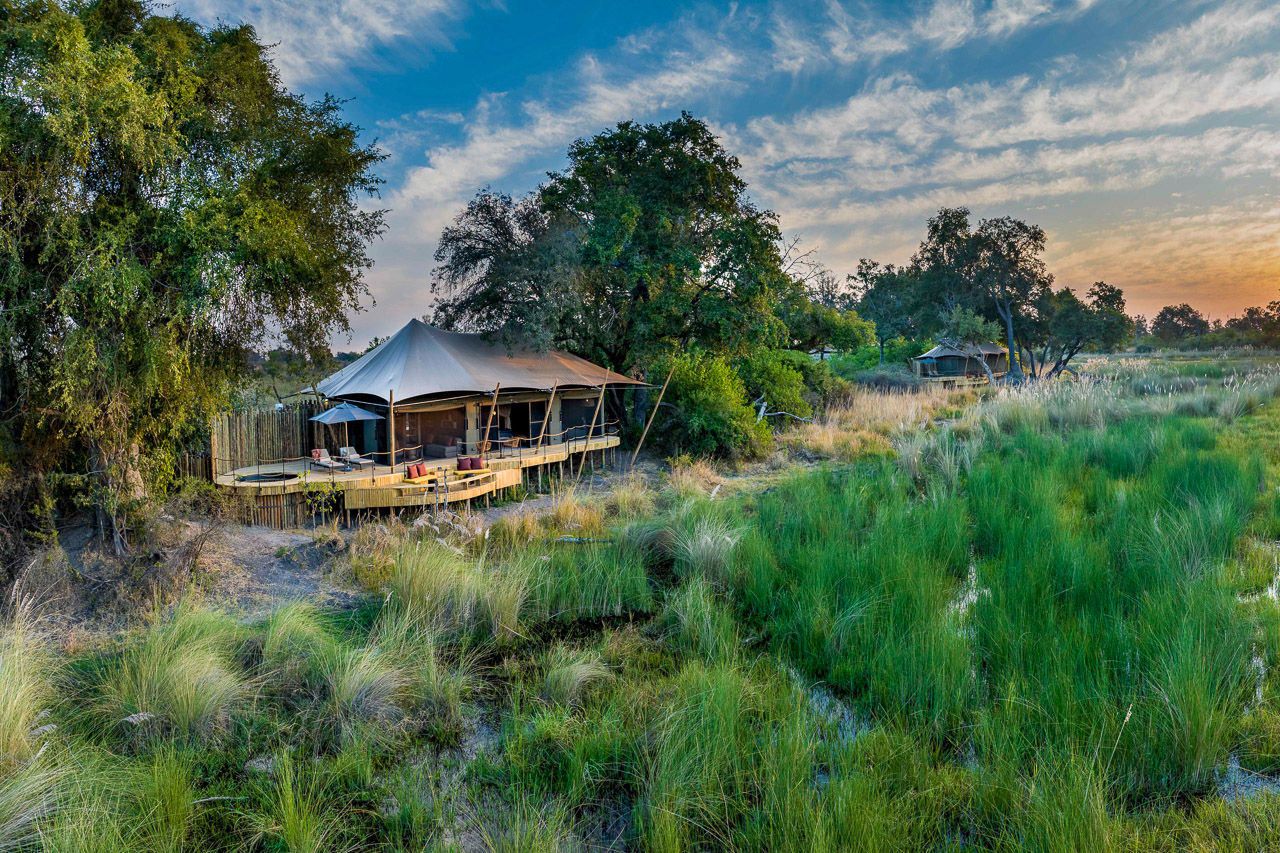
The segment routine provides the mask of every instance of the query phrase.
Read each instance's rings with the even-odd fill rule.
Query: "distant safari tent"
[[[963,349],[954,345],[944,343],[934,347],[927,352],[910,359],[911,371],[923,380],[947,384],[982,384],[989,381],[987,369],[998,380],[1007,373],[1009,365],[1007,349],[993,343],[982,343],[967,346]]]

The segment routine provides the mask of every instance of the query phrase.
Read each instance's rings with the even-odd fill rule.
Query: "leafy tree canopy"
[[[851,279],[854,283],[859,313],[875,321],[880,347],[900,336],[945,340],[957,345],[1004,338],[1011,355],[1010,373],[1016,378],[1025,371],[1034,376],[1060,373],[1074,356],[1086,348],[1110,349],[1122,345],[1133,332],[1133,323],[1124,313],[1124,294],[1117,288],[1099,281],[1082,301],[1069,289],[1052,290],[1053,278],[1042,259],[1046,236],[1040,227],[1008,217],[983,219],[973,228],[967,208],[944,208],[928,220],[925,237],[908,267],[898,268],[864,259]]]
[[[1125,314],[1126,303],[1122,292],[1119,288],[1100,281],[1091,286],[1083,300],[1067,287],[1049,294],[1036,307],[1041,324],[1037,327],[1039,352],[1032,345],[1023,346],[1030,374],[1052,378],[1069,369],[1069,362],[1084,350],[1113,351],[1122,347],[1130,340],[1134,330],[1134,321]]]
[[[854,304],[859,315],[873,322],[875,339],[879,349],[880,365],[884,364],[886,343],[899,337],[916,338],[933,331],[934,324],[928,316],[928,299],[923,292],[919,270],[914,267],[895,268],[893,264],[883,265],[865,258],[860,260],[857,271],[849,276],[855,298]]]
[[[738,357],[760,347],[813,347],[824,343],[849,344],[868,339],[871,327],[848,312],[815,303],[802,280],[787,273],[780,251],[781,237],[774,214],[756,207],[747,197],[737,159],[726,153],[705,123],[686,114],[662,125],[627,122],[569,148],[569,166],[523,200],[483,190],[442,234],[433,289],[443,294],[432,321],[445,326],[490,331],[510,346],[563,347],[627,373],[678,347]]]
[[[92,471],[96,498],[123,549],[125,533],[116,522],[141,486],[139,470],[158,477],[168,468],[163,457],[200,413],[224,399],[250,348],[278,332],[300,352],[326,352],[331,331],[343,328],[366,292],[361,273],[370,263],[365,248],[383,229],[382,213],[362,209],[361,201],[378,187],[371,170],[382,155],[357,140],[358,129],[343,120],[337,100],[307,101],[284,90],[264,48],[249,27],[204,28],[180,16],[159,16],[139,0],[105,0],[89,4],[0,0],[0,404],[7,422],[26,439],[37,466]],[[157,454],[150,465],[140,465],[139,446]]]
[[[1151,334],[1163,342],[1169,343],[1204,334],[1210,330],[1210,324],[1200,312],[1186,303],[1173,306],[1166,306],[1160,310],[1151,322]]]

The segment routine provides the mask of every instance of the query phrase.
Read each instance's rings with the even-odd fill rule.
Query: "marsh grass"
[[[768,488],[712,491],[718,472],[681,459],[661,492],[632,480],[602,497],[563,491],[553,514],[509,516],[478,536],[473,518],[369,532],[349,557],[388,598],[344,613],[295,603],[246,625],[186,603],[119,642],[77,649],[66,667],[49,657],[38,629],[0,636],[0,714],[10,758],[0,772],[0,849],[17,849],[37,834],[47,851],[293,850],[590,849],[789,851],[1270,849],[1280,828],[1280,798],[1264,793],[1222,798],[1227,780],[1280,772],[1280,606],[1273,595],[1280,522],[1280,379],[1265,365],[1202,371],[1154,360],[1109,365],[1081,381],[995,389],[958,412],[956,397],[864,398],[864,407],[811,427],[808,441],[840,419],[884,446],[847,460],[771,473]]]
[[[322,775],[314,769],[299,765],[291,755],[283,753],[275,758],[276,780],[261,793],[269,806],[264,814],[256,813],[246,814],[247,822],[254,827],[256,840],[273,839],[287,853],[340,853],[353,848],[342,840],[342,815],[332,809],[332,798]]]
[[[396,555],[408,533],[407,528],[395,521],[384,523],[373,523],[361,525],[352,539],[346,558],[352,578],[359,587],[372,591],[382,590],[390,580],[394,570]]]
[[[190,753],[166,746],[157,750],[136,771],[137,777],[131,786],[138,816],[138,834],[142,846],[157,853],[180,853],[188,847],[198,809],[195,801],[199,798],[195,790],[195,757]]]
[[[47,636],[40,631],[36,618],[27,604],[20,602],[10,622],[0,630],[0,774],[10,772],[28,762],[47,740],[38,729],[54,698],[53,683],[59,676],[60,662],[52,652]]]
[[[724,481],[713,462],[707,459],[692,459],[688,457],[679,457],[668,461],[668,470],[665,475],[664,489],[677,500],[695,499],[709,494]]]
[[[127,646],[120,660],[103,675],[98,711],[105,725],[128,739],[145,738],[159,733],[185,741],[211,740],[225,734],[233,711],[248,697],[252,685],[237,665],[235,654],[243,635],[238,625],[227,616],[204,609],[192,602],[183,602],[171,617],[160,619]]]
[[[562,645],[554,648],[546,656],[543,664],[545,672],[541,694],[547,701],[569,708],[579,708],[591,693],[611,678],[612,674],[598,652],[586,650],[572,650]]]
[[[698,657],[708,663],[733,663],[743,655],[743,641],[737,626],[736,616],[728,605],[718,597],[712,585],[698,576],[670,593],[665,602],[662,617],[662,624],[669,643],[679,652]]]
[[[657,498],[654,492],[639,474],[631,473],[614,485],[604,498],[604,505],[607,515],[614,518],[629,519],[641,518],[654,514]]]

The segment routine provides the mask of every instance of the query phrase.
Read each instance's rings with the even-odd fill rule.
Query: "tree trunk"
[[[885,360],[884,352],[885,348],[885,340],[880,338],[879,345],[879,365],[883,367]]]
[[[113,450],[95,444],[91,452],[91,462],[94,479],[98,481],[95,509],[100,538],[104,543],[109,540],[115,554],[120,557],[126,556],[130,549],[127,530],[127,508],[131,503],[146,498],[146,490],[139,463],[140,451],[136,442],[121,449]]]
[[[1038,371],[1036,357],[1033,349],[1029,347],[1020,347],[1021,351],[1026,354],[1029,364],[1030,370],[1029,374],[1031,378],[1037,378],[1039,374]]]
[[[1000,314],[1005,321],[1007,338],[1007,348],[1009,355],[1009,373],[1015,381],[1020,381],[1023,377],[1020,360],[1015,360],[1014,356],[1016,352],[1011,308],[998,308]]]

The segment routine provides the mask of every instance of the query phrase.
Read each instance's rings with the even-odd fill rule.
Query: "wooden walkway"
[[[422,459],[428,470],[437,474],[432,482],[416,484],[406,483],[405,463],[397,464],[394,470],[385,465],[346,470],[321,469],[305,459],[242,467],[215,477],[216,485],[244,502],[245,522],[283,528],[302,526],[320,506],[327,513],[351,513],[393,508],[423,508],[472,501],[521,484],[528,469],[568,462],[584,464],[583,454],[607,451],[618,446],[621,440],[614,434],[533,448],[507,450],[504,455],[486,456],[486,471],[475,473],[457,470],[457,459]]]

